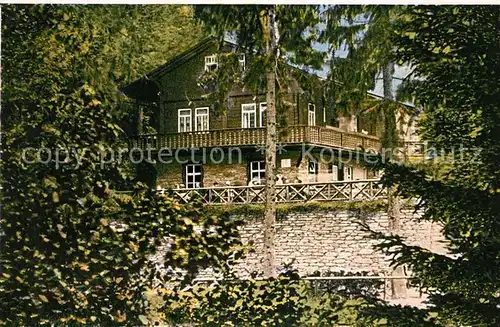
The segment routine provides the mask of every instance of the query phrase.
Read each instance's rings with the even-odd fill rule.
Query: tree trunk
[[[388,191],[388,216],[390,220],[390,232],[394,234],[400,234],[401,230],[401,200],[395,194],[395,188],[391,187]],[[389,147],[392,151],[397,145],[395,117],[396,112],[390,103],[386,107],[384,129],[384,136],[385,140],[381,143],[386,147]],[[383,68],[383,81],[384,101],[391,101],[394,99],[392,89],[392,76],[394,69],[394,63],[389,61]],[[391,284],[392,298],[401,298],[406,297],[406,279],[392,279]],[[404,276],[404,266],[397,266],[392,272],[392,276]],[[398,160],[398,158],[391,158],[390,159]]]
[[[392,86],[392,76],[394,69],[394,62],[390,62],[385,65],[384,65],[382,73],[383,73],[383,91],[384,99],[388,99],[391,100],[393,99]]]
[[[267,12],[267,31],[268,35],[267,42],[267,50],[269,57],[269,63],[266,70],[267,88],[267,92],[266,99],[267,103],[266,132],[266,154],[265,163],[266,185],[265,189],[266,193],[266,199],[264,217],[264,257],[263,268],[264,276],[268,278],[276,275],[275,264],[275,248],[274,244],[275,238],[276,212],[275,196],[276,192],[276,145],[277,141],[276,124],[276,68],[278,29],[276,19],[276,10],[275,6],[271,6]]]

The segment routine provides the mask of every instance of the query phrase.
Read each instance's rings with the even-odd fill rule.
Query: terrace
[[[233,129],[213,130],[198,132],[175,133],[165,134],[144,134],[132,140],[131,146],[137,148],[158,150],[162,148],[178,149],[179,148],[194,148],[240,146],[252,146],[265,144],[266,136],[266,132],[265,128],[246,128],[244,129]],[[279,129],[279,142],[282,144],[311,144],[341,149],[353,150],[368,149],[378,151],[380,146],[380,141],[378,137],[357,133],[348,132],[334,127],[306,126],[290,126],[288,127]]]

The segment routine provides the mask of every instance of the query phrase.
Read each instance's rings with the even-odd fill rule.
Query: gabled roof
[[[167,61],[166,63],[158,67],[152,71],[137,79],[120,89],[128,96],[140,100],[146,101],[157,97],[159,91],[158,87],[154,81],[195,56],[199,53],[207,49],[216,44],[217,40],[215,37],[207,37],[192,47]],[[227,35],[223,38],[225,43],[235,46],[236,44],[233,36]]]
[[[215,37],[207,37],[192,47],[176,56],[157,68],[120,89],[129,97],[142,101],[152,101],[152,99],[157,99],[159,92],[158,86],[155,81],[165,74],[207,49],[216,44],[217,40]],[[321,80],[325,80],[326,76],[319,70],[314,70],[304,69],[300,67],[291,66],[305,73],[317,76]],[[224,40],[228,45],[236,46],[237,44],[234,36],[230,35],[225,35]],[[368,95],[374,98],[382,100],[384,97],[374,90],[366,92]],[[410,103],[401,103],[410,107],[414,107],[414,105]]]
[[[156,78],[171,70],[176,67],[180,64],[188,60],[194,56],[198,53],[208,48],[214,44],[214,38],[210,37],[202,40],[197,44],[189,49],[167,61],[164,65],[160,66],[144,76],[150,79]]]
[[[170,71],[193,57],[198,53],[208,48],[214,44],[215,40],[212,36],[204,39],[189,49],[172,58],[164,64],[127,85],[120,89],[128,96],[140,100],[146,101],[157,97],[159,91],[158,87],[154,81],[164,74]],[[144,90],[151,90],[149,92]]]

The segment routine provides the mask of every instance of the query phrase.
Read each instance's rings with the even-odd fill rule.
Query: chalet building
[[[265,162],[263,151],[265,140],[266,100],[265,91],[256,92],[247,89],[242,85],[234,85],[230,91],[226,110],[217,110],[207,98],[207,91],[200,84],[200,79],[205,73],[218,69],[218,47],[214,39],[207,39],[125,87],[123,92],[135,101],[140,113],[150,118],[148,130],[139,123],[138,134],[131,146],[151,150],[156,162],[150,171],[153,183],[162,188],[190,189],[254,185],[260,183],[265,177]],[[376,123],[363,121],[337,115],[332,101],[327,101],[321,92],[306,92],[297,86],[288,88],[284,97],[289,106],[278,112],[279,144],[277,158],[278,184],[296,184],[364,180],[378,177],[363,167],[363,155],[367,149],[378,150],[380,145]],[[238,60],[242,70],[248,67],[250,58],[240,53]],[[235,47],[228,42],[226,51],[234,51]],[[322,81],[317,77],[318,84]]]

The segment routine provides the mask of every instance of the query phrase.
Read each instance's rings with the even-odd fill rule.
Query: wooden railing
[[[365,180],[319,183],[289,184],[276,185],[276,203],[283,203],[323,201],[342,201],[346,202],[359,201],[373,201],[387,198],[386,189],[383,188],[378,179]],[[200,200],[206,204],[260,204],[265,202],[265,185],[257,186],[235,186],[219,187],[184,189],[158,189],[159,194],[170,194],[182,203],[189,203],[195,200]]]
[[[146,134],[132,140],[131,146],[144,149],[150,148],[156,150],[163,148],[175,149],[184,148],[222,147],[233,146],[244,146],[261,145],[265,144],[265,128],[255,128],[253,129],[234,129],[214,130],[199,132],[176,133],[166,134]],[[291,126],[279,129],[279,143],[286,144],[299,144],[306,143],[351,150],[356,150],[361,148],[379,151],[380,142],[377,137],[358,133],[347,132],[334,127],[306,126]]]

